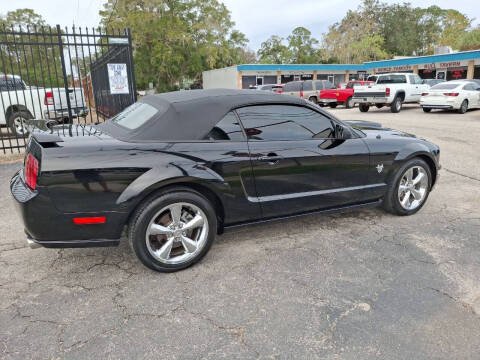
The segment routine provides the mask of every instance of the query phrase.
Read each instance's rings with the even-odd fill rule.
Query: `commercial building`
[[[253,85],[274,84],[280,84],[298,80],[328,80],[336,84],[354,79],[360,79],[372,74],[395,72],[417,73],[424,79],[436,78],[449,80],[458,79],[480,79],[480,50],[428,56],[399,58],[390,60],[367,62],[363,64],[249,64],[239,65],[203,72],[203,85],[204,89],[213,88],[240,88],[247,89]]]

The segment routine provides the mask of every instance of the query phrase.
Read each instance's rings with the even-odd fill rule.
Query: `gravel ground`
[[[373,109],[367,113],[339,108],[332,111],[341,118],[378,121],[386,126],[414,133],[440,145],[443,168],[438,184],[424,208],[416,216],[396,217],[377,208],[332,215],[318,215],[287,221],[238,229],[218,237],[209,254],[195,267],[173,274],[159,274],[144,268],[136,259],[125,241],[117,248],[48,250],[26,248],[25,237],[8,190],[8,180],[21,163],[0,165],[0,199],[3,206],[0,239],[0,359],[160,358],[165,359],[319,359],[478,359],[480,351],[480,208],[480,110],[463,115],[433,112],[425,115],[417,106],[407,106],[400,114],[392,114],[386,109]]]

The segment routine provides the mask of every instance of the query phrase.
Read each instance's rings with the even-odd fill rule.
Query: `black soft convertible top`
[[[156,107],[160,111],[144,124],[133,130],[127,129],[111,121],[107,121],[97,127],[113,136],[125,141],[153,141],[176,140],[202,140],[215,125],[232,109],[248,105],[261,104],[305,104],[304,100],[297,98],[264,91],[224,89],[213,89],[209,90],[201,90],[179,91],[147,96],[139,101]]]

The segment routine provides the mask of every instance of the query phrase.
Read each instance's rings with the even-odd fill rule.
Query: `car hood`
[[[415,135],[404,132],[397,130],[388,128],[384,128],[380,123],[368,121],[354,120],[349,121],[344,121],[354,129],[358,130],[366,136],[370,138],[371,137],[398,137],[417,138]]]

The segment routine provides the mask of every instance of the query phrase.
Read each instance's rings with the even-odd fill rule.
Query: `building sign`
[[[376,72],[393,72],[412,71],[412,69],[413,69],[411,65],[406,65],[402,66],[398,66],[388,67],[378,68],[377,67]]]
[[[110,94],[129,94],[128,78],[127,67],[126,63],[118,63],[114,64],[107,64],[110,89]]]
[[[426,63],[428,64],[423,64],[419,65],[419,69],[424,69],[435,70],[436,68],[436,67],[435,63]]]

